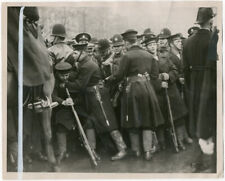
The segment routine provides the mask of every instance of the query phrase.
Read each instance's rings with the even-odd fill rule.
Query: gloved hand
[[[61,88],[65,88],[65,83],[60,83],[59,86]]]
[[[163,73],[159,74],[159,79],[167,81],[168,79],[169,81],[169,74],[167,73]]]
[[[199,144],[203,153],[208,155],[212,155],[214,152],[214,144],[212,138],[210,138],[206,140],[200,138],[199,140]]]
[[[184,80],[185,82],[184,78],[179,78],[179,82],[183,85],[184,85]]]
[[[72,99],[73,98],[68,98],[62,102],[62,105],[66,106],[70,106],[74,105],[74,103]]]
[[[164,81],[162,81],[161,86],[163,88],[168,88],[168,83]]]

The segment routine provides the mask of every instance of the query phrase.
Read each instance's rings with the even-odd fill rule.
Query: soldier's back
[[[190,66],[200,66],[205,65],[206,58],[208,50],[209,41],[210,41],[211,32],[208,30],[204,29],[200,29],[196,34],[192,36],[188,39],[187,40],[184,46],[183,57],[184,55],[184,60],[187,61]]]
[[[150,74],[152,65],[153,60],[153,56],[146,51],[141,48],[142,47],[134,46],[124,55],[125,57],[123,58],[128,59],[129,63],[129,67],[128,76],[131,75],[137,75],[139,73],[144,74],[142,73],[149,72]]]

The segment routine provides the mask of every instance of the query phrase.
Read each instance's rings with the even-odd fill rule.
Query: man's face
[[[113,50],[115,54],[120,54],[122,52],[123,48],[122,44],[121,46],[113,46]]]
[[[103,58],[107,57],[107,54],[108,56],[110,52],[110,48],[109,48],[102,50],[98,48],[97,52],[99,56]]]
[[[158,55],[160,59],[164,59],[168,57],[168,51],[167,50],[163,50],[163,52],[161,49],[159,52],[158,50]]]
[[[209,20],[210,28],[212,31],[214,19],[213,18]]]
[[[127,41],[125,41],[125,49],[127,50],[131,47],[131,43]]]
[[[167,46],[168,46],[168,40],[164,38],[160,38],[158,41],[158,47]]]
[[[65,82],[68,80],[70,73],[58,73],[58,78],[59,76],[60,81]]]
[[[149,51],[153,54],[155,54],[157,50],[157,45],[156,41],[152,41],[146,46],[148,51]]]
[[[181,38],[177,38],[173,40],[173,43],[174,47],[178,49],[179,50],[183,49],[182,48],[182,42]]]

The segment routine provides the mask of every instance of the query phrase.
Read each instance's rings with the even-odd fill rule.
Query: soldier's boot
[[[145,160],[147,160],[148,161],[152,159],[152,155],[151,151],[152,147],[153,136],[153,132],[150,130],[143,130],[142,134],[143,138],[143,148],[145,153],[144,156]]]
[[[193,140],[189,137],[185,126],[183,126],[183,127],[184,141],[189,144],[192,144],[193,142]]]
[[[95,130],[93,129],[86,129],[86,133],[88,141],[92,150],[93,150],[93,153],[96,159],[99,161],[101,160],[100,156],[96,153],[96,137]]]
[[[119,152],[115,155],[111,157],[111,159],[112,161],[119,160],[123,158],[127,155],[126,147],[127,149],[127,147],[122,137],[122,136],[118,130],[115,130],[110,133],[110,134],[113,140],[114,141]]]
[[[130,142],[131,142],[131,146],[132,152],[133,150],[136,157],[140,157],[141,155],[140,147],[140,143],[139,134],[134,132],[129,132]]]
[[[152,132],[152,138],[153,136],[152,141],[152,146],[151,153],[154,153],[158,151],[159,149],[159,144],[158,139],[156,133],[157,132]]]
[[[184,138],[183,133],[183,124],[182,126],[178,126],[175,128],[176,130],[177,139],[178,145],[181,150],[186,150],[186,148],[183,142]]]
[[[57,137],[59,152],[57,159],[57,163],[60,164],[63,159],[65,158],[66,152],[67,142],[66,144],[67,140],[66,137],[66,133],[57,133]]]
[[[164,132],[164,128],[159,128],[156,133],[157,135],[158,140],[159,144],[159,150],[165,150],[166,149],[165,138]]]

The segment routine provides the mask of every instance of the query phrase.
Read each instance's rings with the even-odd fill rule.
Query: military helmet
[[[119,46],[125,45],[124,44],[123,37],[119,34],[115,34],[111,39],[112,43],[114,47]]]
[[[110,42],[106,39],[100,39],[98,42],[98,49],[101,51],[103,51],[109,48],[110,48]]]
[[[160,32],[158,36],[158,39],[166,39],[170,37],[171,35],[171,31],[167,28],[163,28]]]
[[[61,24],[55,24],[53,27],[51,36],[56,36],[65,38],[66,37],[66,33],[65,26]]]

